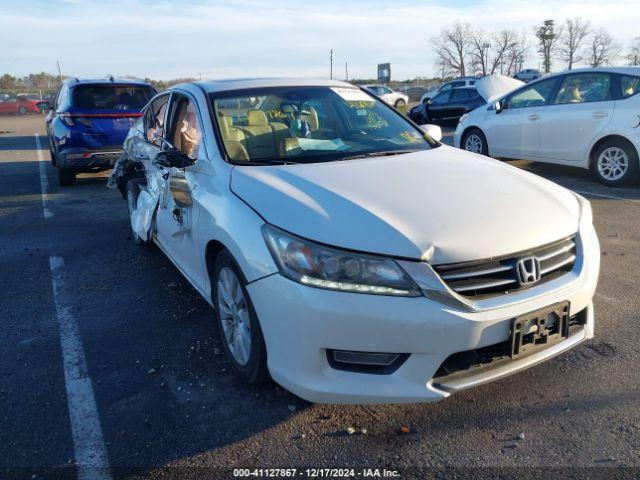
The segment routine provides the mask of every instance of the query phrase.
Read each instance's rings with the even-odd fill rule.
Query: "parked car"
[[[57,166],[60,186],[67,186],[74,183],[78,172],[95,172],[110,169],[122,152],[122,144],[134,120],[142,115],[140,110],[156,92],[152,85],[141,81],[115,80],[85,80],[72,79],[64,81],[56,95],[55,103],[51,105],[48,101],[44,101],[45,108],[51,110],[45,120],[50,149],[52,164]]]
[[[444,83],[438,87],[432,90],[428,90],[428,91],[424,93],[420,100],[421,103],[426,103],[429,99],[433,98],[440,93],[448,91],[454,88],[459,88],[470,87],[474,86],[479,77],[460,77],[456,79]]]
[[[436,124],[454,121],[457,123],[458,119],[464,114],[486,103],[475,88],[471,87],[463,87],[450,89],[441,92],[431,99],[412,108],[409,113],[409,117],[417,123],[420,124],[437,123]]]
[[[0,99],[0,113],[11,114],[17,114],[24,115],[28,113],[40,112],[41,111],[38,107],[38,101],[33,99],[21,97],[10,97],[5,99]]]
[[[502,158],[517,158],[579,167],[591,170],[597,179],[605,185],[616,186],[630,183],[638,179],[640,140],[640,67],[621,67],[574,70],[545,77],[495,99],[486,106],[473,111],[461,118],[454,136],[455,145],[470,151]]]
[[[439,401],[458,391],[512,374],[554,356],[593,336],[594,318],[592,300],[597,281],[600,256],[589,201],[555,184],[494,160],[441,144],[384,102],[347,83],[327,80],[247,79],[177,85],[153,98],[125,140],[125,152],[112,172],[108,185],[119,188],[127,200],[133,239],[140,244],[155,243],[213,307],[222,345],[235,372],[250,383],[270,377],[296,395],[315,402],[370,403]],[[439,127],[425,128],[438,136]]]
[[[409,99],[408,95],[400,92],[397,92],[386,86],[380,85],[367,85],[362,88],[364,88],[375,95],[376,95],[388,104],[393,106],[397,108],[405,107],[408,103]]]
[[[524,69],[514,75],[514,78],[520,80],[524,82],[529,82],[537,79],[542,77],[542,72],[536,69]]]

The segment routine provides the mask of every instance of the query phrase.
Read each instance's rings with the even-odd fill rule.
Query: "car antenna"
[[[109,80],[112,82],[114,82],[114,78],[113,75],[110,75]]]

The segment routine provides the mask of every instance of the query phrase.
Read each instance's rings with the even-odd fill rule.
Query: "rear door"
[[[555,97],[550,105],[546,107],[544,117],[540,123],[540,139],[539,158],[551,161],[557,161],[562,163],[579,164],[586,162],[588,150],[595,136],[608,125],[613,115],[614,105],[612,90],[612,75],[606,72],[592,72],[569,74],[565,75]]]
[[[427,106],[428,121],[435,121],[442,120],[447,113],[449,99],[451,95],[451,89],[447,89],[446,91],[438,93],[435,97],[431,99]]]
[[[465,106],[469,99],[469,88],[455,88],[452,92],[448,105],[446,107],[446,112],[444,118],[448,119],[459,118],[465,111]]]
[[[486,132],[490,151],[492,156],[515,158],[534,159],[538,157],[540,137],[540,122],[544,115],[546,106],[555,92],[559,79],[555,77],[523,87],[501,100],[501,111],[493,110],[493,116],[488,123]]]

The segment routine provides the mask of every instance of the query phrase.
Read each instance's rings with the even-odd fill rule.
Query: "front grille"
[[[515,292],[531,286],[540,284],[555,279],[569,271],[573,268],[576,258],[575,236],[560,241],[527,251],[503,257],[486,260],[433,266],[436,271],[450,288],[461,295],[477,299]],[[524,285],[520,283],[516,269],[517,260],[528,257],[535,257],[539,260],[540,268],[540,280],[532,284]]]

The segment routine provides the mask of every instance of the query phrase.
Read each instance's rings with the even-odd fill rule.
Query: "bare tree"
[[[467,64],[470,51],[472,32],[469,23],[464,24],[457,22],[450,28],[443,29],[438,37],[433,38],[431,41],[435,48],[439,59],[447,66],[449,70],[455,71],[460,76],[466,76]]]
[[[624,56],[626,60],[629,65],[640,65],[640,36],[636,36],[632,41],[630,45],[628,53]]]
[[[543,22],[543,24],[535,29],[535,33],[539,43],[538,50],[543,60],[543,65],[545,73],[550,73],[551,69],[553,53],[559,38],[562,33],[560,28],[556,29],[554,20],[548,19]]]
[[[527,51],[528,49],[526,33],[524,32],[520,35],[516,34],[512,43],[509,48],[505,53],[504,60],[501,65],[501,73],[511,76],[522,70]]]
[[[489,37],[481,30],[473,32],[471,36],[470,47],[473,68],[483,76],[487,75],[489,71],[489,58],[492,45]]]
[[[518,43],[517,38],[517,34],[511,30],[503,30],[494,35],[492,46],[493,57],[491,62],[490,73],[493,74],[498,70],[503,73],[502,67],[505,59],[515,47]]]
[[[567,19],[564,31],[560,39],[560,52],[562,59],[567,63],[567,67],[570,71],[575,64],[581,62],[584,58],[584,52],[583,47],[586,40],[591,31],[590,21],[585,21],[580,18]]]
[[[590,67],[597,67],[611,64],[620,53],[622,47],[605,29],[601,28],[599,30],[595,31],[591,37],[587,61]]]

